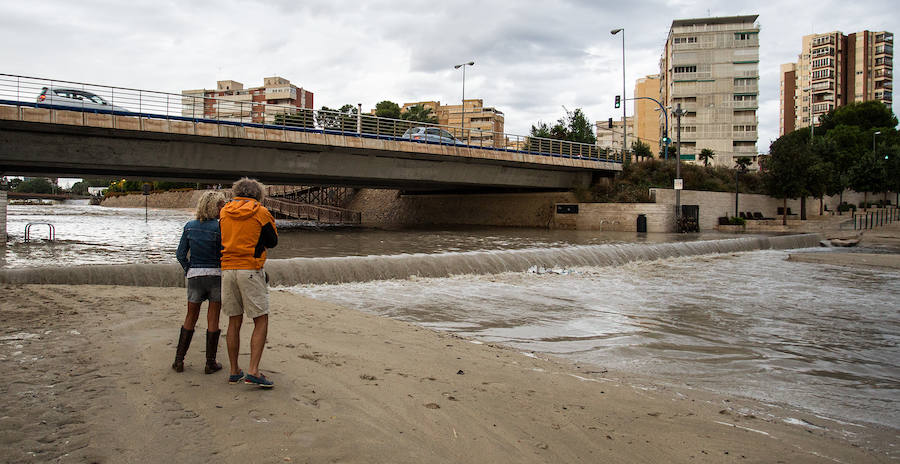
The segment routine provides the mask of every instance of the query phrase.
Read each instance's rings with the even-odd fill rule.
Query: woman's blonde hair
[[[203,193],[198,202],[195,216],[197,220],[217,220],[219,217],[219,212],[220,204],[225,204],[225,197],[222,192],[213,190],[214,191],[208,191]]]
[[[242,197],[255,199],[258,201],[262,202],[265,192],[265,186],[255,179],[244,177],[234,183],[232,187],[232,195],[235,197]]]

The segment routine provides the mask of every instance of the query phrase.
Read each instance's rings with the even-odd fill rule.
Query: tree
[[[735,161],[736,168],[743,172],[747,171],[748,166],[752,164],[752,158],[745,156],[741,156],[743,157],[738,157]]]
[[[384,118],[399,119],[401,118],[401,109],[398,104],[388,100],[384,100],[376,104],[375,111],[375,116]]]
[[[317,124],[324,130],[328,130],[344,132],[356,132],[356,126],[358,109],[355,105],[346,104],[336,110],[323,105],[316,116]]]
[[[296,113],[278,113],[274,115],[274,124],[284,126],[293,127],[314,128],[315,124],[312,110],[305,109],[299,111]]]
[[[783,199],[784,203],[783,210],[783,224],[786,225],[787,205],[787,198],[795,198],[805,195],[809,168],[812,164],[811,159],[811,152],[809,146],[809,129],[801,129],[782,136],[771,144],[764,181],[768,192],[772,196]]]
[[[31,193],[48,194],[53,192],[55,186],[49,182],[46,178],[29,178],[17,184],[14,191],[22,193]]]
[[[816,132],[824,135],[830,130],[842,125],[856,127],[863,131],[881,128],[893,128],[897,126],[898,120],[892,113],[891,109],[879,101],[873,100],[864,102],[856,102],[833,109],[820,117]]]
[[[434,124],[438,122],[437,118],[433,113],[433,109],[420,104],[407,108],[407,110],[400,115],[401,119],[409,121],[413,121]]]
[[[535,137],[549,138],[589,144],[596,144],[596,137],[593,130],[593,126],[589,119],[585,116],[581,109],[578,108],[573,111],[567,111],[566,116],[561,118],[551,127],[546,123],[539,121],[536,126],[532,124],[531,135]]]
[[[653,158],[652,152],[649,145],[645,143],[638,139],[632,143],[632,151],[636,159],[640,158],[641,159]]]
[[[715,152],[712,150],[704,147],[698,155],[698,159],[703,161],[705,167],[707,167],[711,159],[715,157]]]

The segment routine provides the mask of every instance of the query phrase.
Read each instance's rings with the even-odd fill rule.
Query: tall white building
[[[753,157],[757,156],[759,87],[759,26],[756,22],[758,15],[673,20],[660,62],[660,95],[665,105],[671,107],[673,112],[679,103],[683,111],[681,136],[682,160],[698,162],[696,155],[706,147],[716,152],[711,164],[733,167],[735,158],[744,156]],[[674,154],[676,135],[674,118],[670,113],[669,128],[673,144],[670,148]],[[659,126],[663,126],[662,115]]]

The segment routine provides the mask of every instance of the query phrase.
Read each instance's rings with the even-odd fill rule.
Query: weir
[[[636,261],[650,261],[658,259],[709,254],[753,251],[765,249],[788,249],[816,247],[823,238],[818,234],[763,237],[745,237],[732,239],[652,244],[611,244],[516,250],[354,257],[275,259],[267,261],[266,269],[272,286],[358,282],[416,277],[442,277],[471,274],[475,275],[525,271],[534,265],[546,267],[614,266]],[[181,266],[174,264],[94,265],[59,268],[28,268],[0,270],[0,283],[27,284],[82,284],[172,287],[185,286]]]

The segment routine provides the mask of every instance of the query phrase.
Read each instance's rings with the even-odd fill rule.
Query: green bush
[[[856,207],[856,206],[852,204],[846,203],[848,202],[844,202],[839,205],[838,210],[840,212],[854,211],[855,213]]]
[[[623,166],[623,171],[610,181],[596,184],[592,187],[593,201],[630,203],[635,202],[650,202],[649,188],[672,188],[676,170],[675,160],[650,159],[629,163]],[[701,165],[682,163],[680,170],[682,179],[684,179],[684,189],[691,190],[730,192],[735,191],[735,170],[723,167],[705,167]],[[764,193],[761,176],[757,173],[744,173],[739,176],[740,188],[741,193]]]
[[[742,225],[742,226],[746,224],[746,222],[744,218],[736,217],[730,217],[729,220],[730,225]]]

